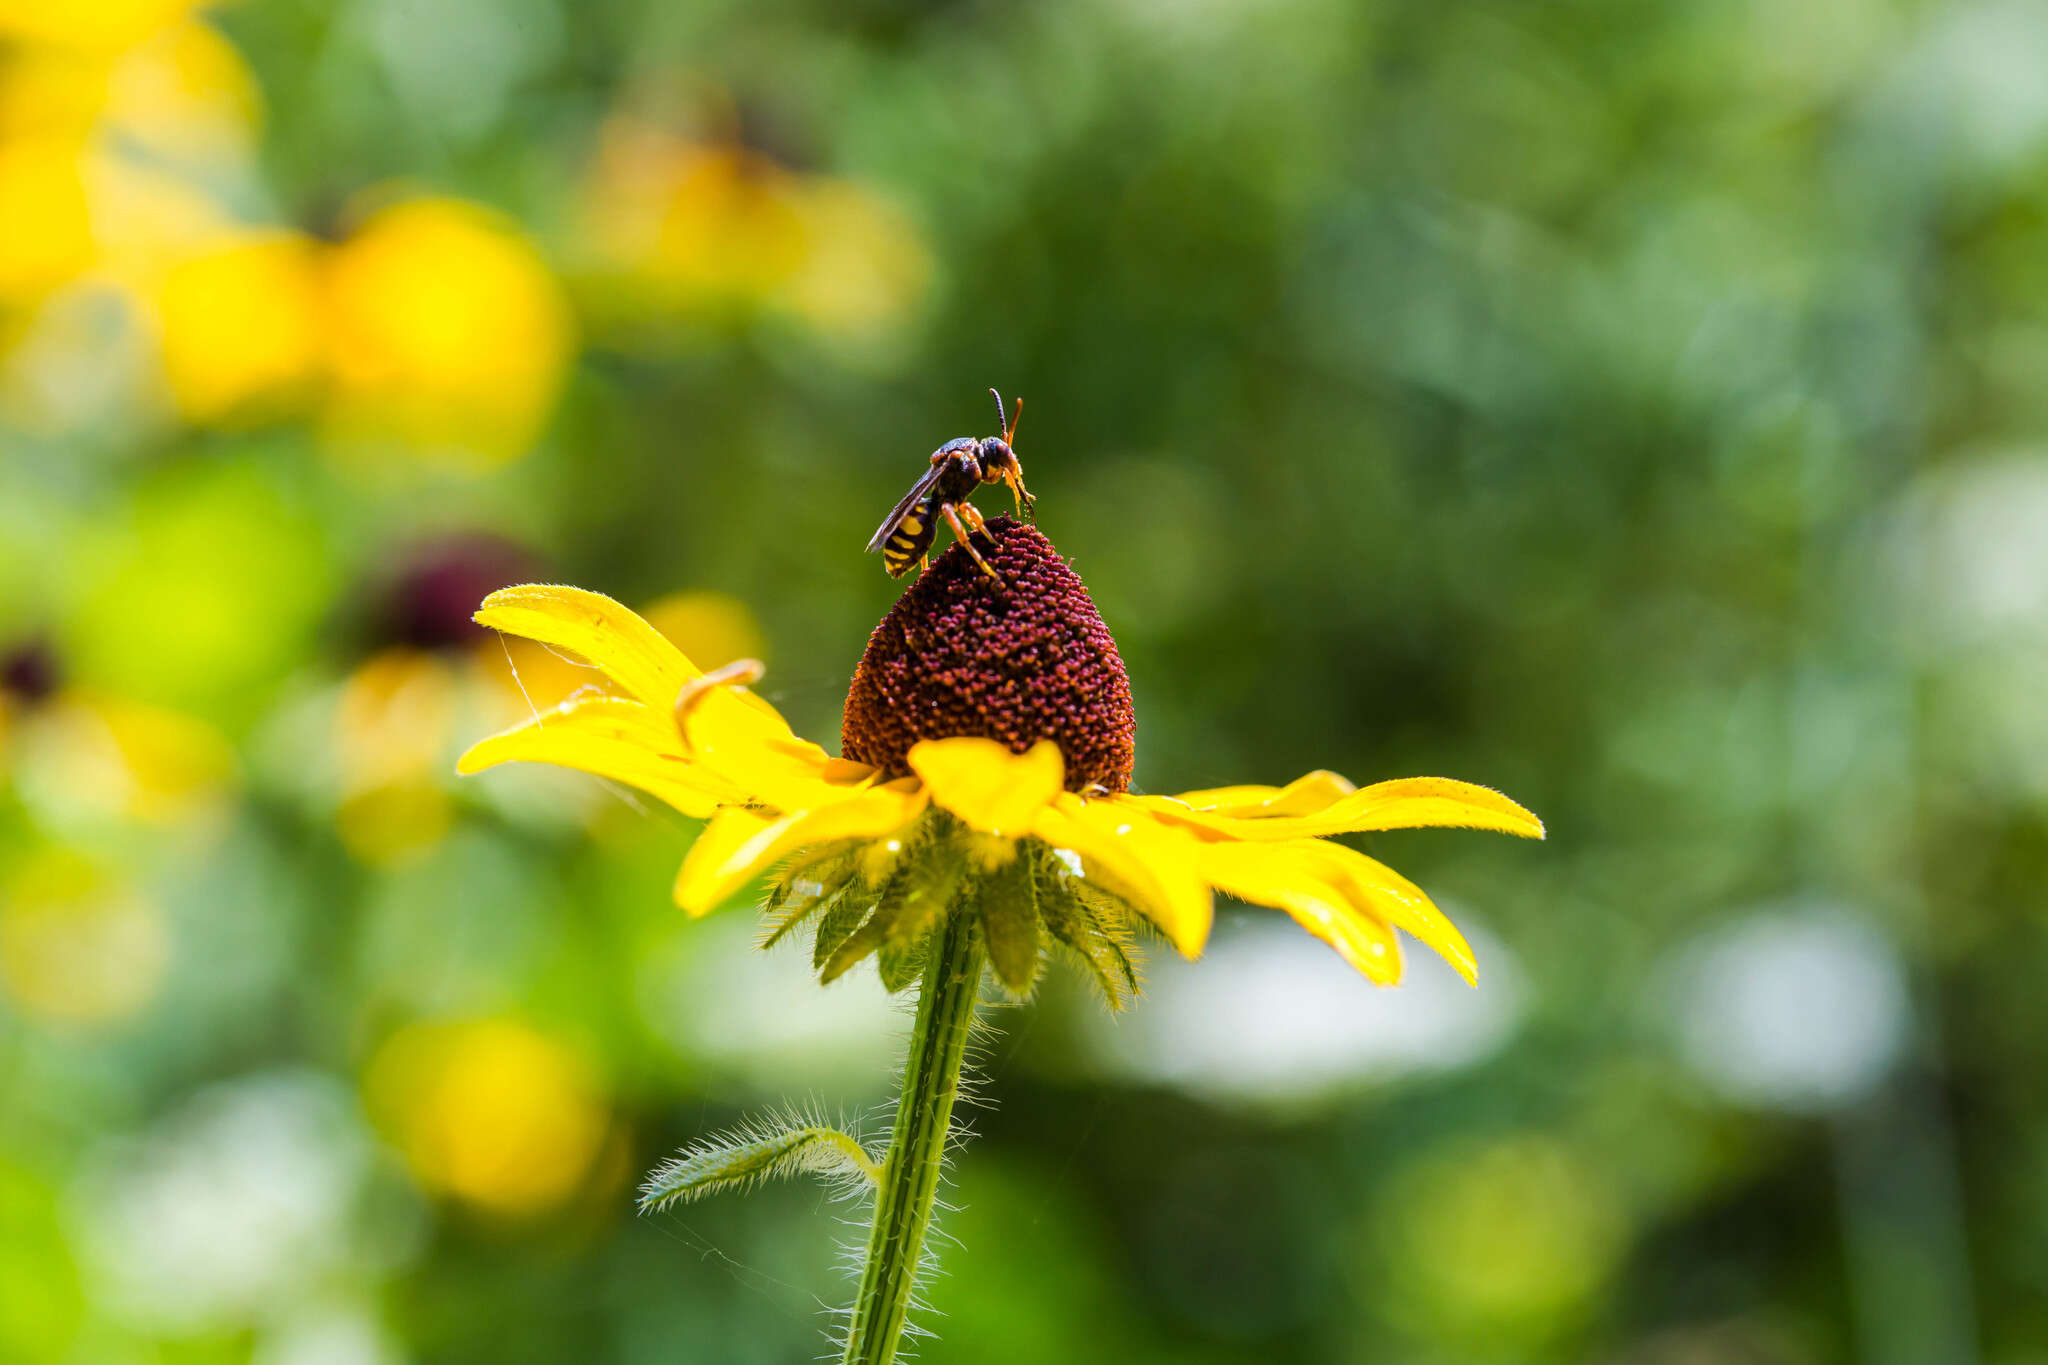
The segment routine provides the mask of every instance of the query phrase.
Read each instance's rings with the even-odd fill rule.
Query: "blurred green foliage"
[[[691,925],[667,901],[690,822],[566,773],[513,771],[458,785],[454,752],[577,684],[573,669],[465,632],[482,592],[526,577],[575,582],[642,607],[703,664],[763,652],[769,697],[825,740],[865,635],[897,589],[859,545],[942,439],[993,430],[990,384],[1030,399],[1017,439],[1046,529],[1090,583],[1134,678],[1142,788],[1438,772],[1502,787],[1548,819],[1548,845],[1415,833],[1367,841],[1483,931],[1477,996],[1428,974],[1382,997],[1236,911],[1203,964],[1154,961],[1155,997],[1112,1026],[1069,979],[991,1020],[986,1088],[930,1319],[932,1361],[1875,1363],[2048,1361],[2048,705],[2048,10],[2035,0],[1696,4],[656,4],[633,0],[248,0],[193,14],[175,0],[0,7],[0,1357],[38,1362],[777,1361],[810,1357],[849,1286],[832,1262],[846,1212],[795,1186],[636,1219],[630,1186],[667,1153],[766,1098],[875,1104],[901,1027],[869,980],[819,991],[792,954],[750,956],[745,909]]]

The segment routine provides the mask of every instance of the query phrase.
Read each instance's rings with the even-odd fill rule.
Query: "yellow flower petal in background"
[[[1195,840],[1154,822],[1141,810],[1117,800],[1089,802],[1064,791],[1037,815],[1032,832],[1055,848],[1078,854],[1091,881],[1099,877],[1149,918],[1185,957],[1197,957],[1206,944],[1213,922],[1213,907],[1208,886],[1195,871]]]
[[[566,298],[539,252],[509,223],[479,206],[451,199],[421,199],[389,207],[371,217],[331,258],[327,281],[331,379],[328,431],[342,448],[358,451],[392,446],[467,468],[489,467],[522,454],[536,439],[553,409],[570,358],[572,325]]]
[[[17,777],[24,798],[44,818],[59,826],[126,820],[162,825],[220,813],[235,781],[235,757],[227,739],[206,722],[182,712],[94,692],[71,691],[48,702],[24,720],[18,740]]]
[[[697,666],[712,670],[741,658],[764,658],[765,641],[754,613],[736,598],[724,593],[701,591],[670,593],[643,609],[641,615]]]
[[[38,136],[63,135],[81,139],[92,132],[106,107],[112,62],[103,54],[54,47],[25,45],[8,52],[8,60],[0,69],[0,140]]]
[[[530,1216],[561,1204],[585,1182],[601,1150],[609,1122],[608,1105],[581,1054],[519,1022],[506,1018],[416,1025],[399,1031],[380,1048],[366,1072],[365,1087],[372,1113],[391,1134],[420,1183],[502,1217]]]
[[[803,265],[781,289],[777,300],[819,333],[847,342],[870,342],[909,321],[928,294],[935,267],[919,228],[903,211],[855,181],[820,177],[803,182],[795,201],[805,225]]]
[[[570,768],[629,784],[696,818],[710,817],[720,805],[747,799],[747,795],[683,760],[664,714],[629,700],[599,696],[572,699],[532,720],[476,743],[457,760],[457,772],[470,775],[512,761],[540,762]]]
[[[62,3],[40,3],[36,0],[0,0],[0,34],[40,43],[101,50],[116,49],[140,41],[176,17],[196,8],[200,0],[66,0]]]
[[[700,676],[702,671],[650,624],[613,599],[584,589],[554,585],[523,585],[492,592],[473,617],[479,625],[571,652],[591,664],[630,696],[666,715],[684,684]]]
[[[265,232],[237,236],[173,265],[156,287],[153,297],[166,378],[180,413],[197,423],[271,416],[309,398],[320,358],[320,301],[315,243],[296,232]]]
[[[731,143],[708,143],[678,136],[641,120],[619,116],[606,125],[584,201],[584,233],[609,269],[631,276],[636,286],[619,297],[621,306],[644,308],[649,302],[668,307],[717,308],[759,304],[801,269],[808,245],[797,177],[769,158]]]
[[[1017,838],[1029,833],[1035,816],[1064,788],[1065,766],[1057,744],[1043,739],[1019,756],[994,739],[963,738],[924,741],[909,748],[908,763],[930,792],[932,801],[977,830]]]
[[[134,1015],[154,998],[168,968],[171,938],[160,909],[132,889],[116,883],[79,856],[46,849],[10,874],[0,904],[0,998],[24,1015],[47,1022],[76,1025],[106,1025]]]
[[[98,249],[84,171],[84,147],[76,138],[59,135],[12,139],[0,144],[0,224],[7,225],[0,233],[0,300],[20,302],[46,293],[90,268],[98,257]]]
[[[774,817],[738,807],[720,812],[695,842],[678,873],[674,889],[675,901],[692,915],[702,915],[718,907],[760,872],[802,847],[844,839],[879,838],[896,832],[925,809],[925,794],[886,787],[864,788],[830,805]]]
[[[218,30],[205,22],[181,22],[160,30],[116,61],[109,74],[103,121],[105,136],[157,158],[187,164],[238,165],[252,156],[261,121],[261,97],[257,82],[235,45]]]

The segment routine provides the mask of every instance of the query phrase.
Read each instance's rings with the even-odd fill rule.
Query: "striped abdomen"
[[[936,534],[933,498],[928,494],[905,513],[892,529],[882,548],[885,571],[892,577],[901,577],[917,564],[930,549]]]

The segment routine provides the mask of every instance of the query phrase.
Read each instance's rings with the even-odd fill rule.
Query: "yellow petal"
[[[1318,770],[1303,776],[1284,788],[1265,786],[1236,786],[1183,793],[1176,799],[1194,809],[1232,816],[1260,815],[1265,816],[1314,814],[1356,790],[1355,785],[1339,774],[1326,770]]]
[[[1202,872],[1217,888],[1246,901],[1282,909],[1311,933],[1332,946],[1355,969],[1379,985],[1398,982],[1402,968],[1398,939],[1392,929],[1356,904],[1346,888],[1324,878],[1312,862],[1287,845],[1218,842],[1201,845]]]
[[[1064,786],[1064,762],[1056,742],[1041,739],[1022,755],[1013,754],[1006,745],[992,739],[963,737],[919,742],[908,751],[909,766],[924,781],[933,802],[980,831],[1014,837],[1028,832],[1037,813],[1053,800]]]
[[[1180,797],[1135,797],[1157,816],[1241,840],[1271,840],[1326,836],[1339,833],[1435,826],[1487,829],[1540,839],[1545,833],[1539,818],[1498,792],[1469,783],[1439,778],[1411,778],[1385,782],[1338,796],[1315,810],[1302,812],[1300,808],[1330,790],[1326,785],[1288,797],[1293,788],[1285,789],[1260,809],[1291,808],[1295,813],[1254,814],[1196,809]]]
[[[666,714],[683,684],[702,672],[646,621],[608,596],[572,587],[553,585],[523,585],[499,590],[488,595],[474,619],[483,626],[565,650],[593,664],[630,696]]]
[[[699,836],[678,872],[674,889],[676,903],[692,915],[702,915],[719,906],[763,870],[804,846],[851,838],[877,838],[896,833],[926,807],[923,792],[908,793],[888,787],[870,787],[825,806],[784,815],[732,808],[719,813]]]
[[[1408,933],[1441,955],[1471,985],[1477,985],[1477,957],[1462,934],[1420,888],[1383,864],[1355,850],[1324,840],[1305,840],[1297,844],[1280,845],[1312,863],[1322,875],[1345,890],[1353,902],[1375,916]]]
[[[541,762],[583,771],[629,784],[695,817],[707,817],[720,805],[744,800],[746,794],[720,781],[716,775],[685,762],[664,715],[627,699],[593,695],[567,701],[537,718],[476,743],[458,759],[457,772],[470,775],[509,761]]]
[[[1056,848],[1070,851],[1082,858],[1085,876],[1101,876],[1113,891],[1128,898],[1189,958],[1197,957],[1205,946],[1214,918],[1208,886],[1197,872],[1198,841],[1150,818],[1144,811],[1116,797],[1092,802],[1063,792],[1034,819],[1032,832]]]
[[[695,765],[748,794],[749,800],[787,812],[840,800],[872,775],[829,758],[819,746],[796,737],[778,715],[755,704],[752,695],[729,685],[706,690],[675,711],[673,723],[685,755]]]
[[[769,860],[766,850],[801,818],[801,813],[782,815],[735,807],[718,812],[693,843],[679,869],[672,889],[675,902],[693,916],[700,916],[715,908]]]
[[[1393,780],[1372,785],[1334,804],[1315,818],[1342,822],[1340,829],[1320,831],[1326,833],[1434,826],[1488,829],[1538,839],[1545,837],[1544,826],[1534,814],[1496,790],[1452,779],[1422,777]]]

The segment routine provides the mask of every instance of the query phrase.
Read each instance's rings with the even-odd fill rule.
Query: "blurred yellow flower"
[[[642,616],[685,655],[709,670],[742,658],[761,658],[765,643],[754,614],[745,604],[730,595],[709,591],[669,593],[643,609]]]
[[[178,711],[90,691],[74,690],[59,694],[20,719],[12,748],[12,761],[25,797],[47,816],[63,824],[115,820],[167,825],[219,812],[233,782],[236,768],[232,748],[219,732],[200,719]]]
[[[788,280],[778,299],[811,327],[844,340],[860,341],[900,326],[928,294],[935,266],[918,228],[899,208],[854,182],[821,178],[807,185],[799,200],[810,248],[801,269]]]
[[[501,1217],[528,1217],[559,1205],[585,1183],[603,1146],[609,1123],[606,1101],[580,1054],[520,1022],[507,1019],[416,1024],[398,1032],[381,1047],[368,1068],[365,1083],[369,1104],[422,1184]]]
[[[10,875],[0,907],[0,986],[8,1003],[28,1017],[59,1024],[106,1025],[132,1016],[155,997],[169,962],[169,935],[160,910],[132,889],[117,883],[84,859],[66,852],[46,849]]]
[[[452,806],[442,783],[444,756],[451,739],[458,681],[446,661],[426,651],[397,647],[376,655],[357,668],[344,685],[335,715],[334,746],[340,766],[341,800],[337,812],[338,834],[351,853],[368,864],[390,866],[409,860],[440,842],[452,820]]]
[[[667,307],[694,307],[757,303],[791,277],[803,262],[807,235],[796,178],[767,157],[729,144],[704,144],[680,138],[631,119],[614,119],[605,129],[584,206],[589,240],[608,264],[627,269]]]
[[[239,234],[171,266],[157,286],[153,298],[166,379],[180,413],[192,422],[209,423],[267,416],[302,401],[315,380],[321,358],[321,298],[316,244],[301,234],[278,231]]]
[[[59,134],[22,137],[0,143],[0,222],[7,226],[0,234],[0,301],[19,303],[50,291],[92,267],[98,255],[85,176],[85,150],[79,139]]]
[[[395,444],[475,468],[511,459],[531,447],[552,411],[569,358],[572,328],[565,298],[538,251],[505,220],[471,203],[431,198],[402,203],[377,213],[335,252],[328,269],[330,397],[329,434],[348,447]]]
[[[160,25],[185,7],[140,7],[105,30],[122,36],[112,49],[29,46],[0,69],[0,223],[0,300],[29,301],[93,270],[139,286],[168,260],[230,229],[229,218],[212,191],[194,178],[247,169],[261,108],[254,79],[233,44],[201,22]],[[90,4],[17,11],[15,29],[37,14],[94,12],[104,7]]]
[[[571,767],[629,784],[709,822],[678,871],[674,898],[691,914],[707,914],[764,871],[792,858],[802,870],[815,849],[847,854],[845,878],[880,887],[920,840],[915,830],[928,810],[941,810],[969,831],[979,864],[991,875],[1008,866],[1045,879],[1047,899],[1073,882],[1093,887],[1151,921],[1187,956],[1199,955],[1211,929],[1211,888],[1285,910],[1375,982],[1393,982],[1401,972],[1396,926],[1439,951],[1470,980],[1476,967],[1467,942],[1421,891],[1389,868],[1323,836],[1352,831],[1450,824],[1541,837],[1543,827],[1531,814],[1495,791],[1445,779],[1405,779],[1358,790],[1333,773],[1313,773],[1286,787],[1230,787],[1167,798],[1071,789],[1061,746],[1044,739],[1020,754],[987,737],[929,738],[907,748],[908,777],[896,778],[868,763],[833,758],[795,735],[772,706],[739,684],[758,674],[741,666],[706,675],[650,624],[607,597],[574,588],[534,585],[493,592],[476,616],[481,624],[582,657],[603,672],[609,690],[570,698],[552,711],[471,747],[457,767],[467,774],[519,759]],[[1042,539],[1017,527],[1007,535],[1033,557],[1052,552]],[[1028,931],[1033,972],[1038,951],[1035,924]],[[1051,856],[1018,858],[1024,844]],[[801,876],[831,881],[815,868]]]
[[[727,141],[698,141],[622,116],[607,124],[583,202],[585,233],[605,270],[617,276],[608,305],[630,315],[651,308],[708,314],[759,309],[791,315],[812,329],[843,339],[866,340],[901,323],[926,296],[934,265],[918,228],[906,215],[872,191],[850,180],[794,172],[760,153]]]
[[[138,42],[174,19],[197,8],[201,0],[60,0],[54,4],[35,0],[0,0],[0,34],[22,40],[86,49],[116,49]]]
[[[188,163],[234,163],[252,155],[263,112],[258,84],[237,48],[216,29],[202,22],[183,22],[159,30],[113,65],[107,79],[103,134],[148,155]]]
[[[94,128],[105,107],[112,63],[104,56],[41,46],[20,46],[0,66],[0,141],[32,136],[65,135],[80,139]]]

